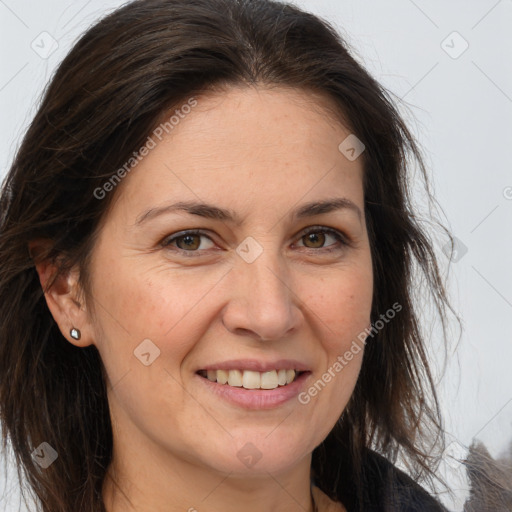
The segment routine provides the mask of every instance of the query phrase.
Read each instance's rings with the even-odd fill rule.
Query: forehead
[[[184,100],[183,105],[195,104],[192,108],[176,106],[165,114],[150,135],[153,146],[123,181],[122,200],[130,203],[134,210],[148,203],[158,204],[171,199],[202,199],[208,202],[222,202],[227,208],[243,202],[246,206],[257,201],[267,206],[280,202],[296,203],[309,193],[332,194],[334,187],[356,199],[361,195],[362,171],[362,158],[350,162],[339,150],[340,143],[350,135],[350,131],[327,98],[308,91],[284,88],[259,88],[247,87],[208,93],[194,98],[194,103]]]

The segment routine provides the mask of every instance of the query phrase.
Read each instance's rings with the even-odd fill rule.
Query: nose
[[[237,259],[235,266],[229,274],[230,280],[228,287],[230,299],[223,311],[223,324],[230,332],[240,335],[249,335],[257,339],[268,341],[282,339],[288,336],[298,328],[302,319],[299,296],[294,292],[289,273],[281,257],[267,248],[262,253],[254,262],[248,263],[241,258]]]

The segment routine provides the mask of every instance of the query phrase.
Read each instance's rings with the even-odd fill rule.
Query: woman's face
[[[349,159],[337,148],[351,133],[321,110],[321,99],[296,90],[249,88],[198,97],[195,107],[183,109],[173,129],[153,137],[155,147],[124,177],[93,252],[90,269],[95,316],[87,327],[104,363],[109,378],[109,397],[117,456],[125,459],[166,458],[225,473],[248,474],[286,471],[305,459],[328,434],[346,406],[358,377],[363,351],[353,351],[350,363],[343,357],[369,323],[373,284],[370,248],[365,224],[361,158]],[[304,209],[305,205],[342,199],[336,208]],[[301,370],[297,380],[285,386],[286,370]],[[173,208],[175,203],[187,203],[187,209]]]

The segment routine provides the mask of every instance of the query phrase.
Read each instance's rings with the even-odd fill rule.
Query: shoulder
[[[409,476],[381,455],[371,450],[366,450],[361,469],[362,487],[362,497],[357,491],[357,486],[354,479],[350,477],[339,483],[339,499],[348,512],[358,512],[362,510],[366,512],[449,512],[445,507]],[[340,506],[336,509],[335,502],[330,501],[324,509],[330,512],[344,509]]]
[[[346,512],[345,507],[340,503],[332,500],[320,489],[316,486],[312,486],[312,491],[315,503],[319,512]]]
[[[364,477],[368,491],[367,495],[368,503],[365,503],[364,511],[382,512],[448,512],[446,508],[423,488],[404,472],[399,469],[381,455],[373,451],[368,451],[364,464],[363,471]]]

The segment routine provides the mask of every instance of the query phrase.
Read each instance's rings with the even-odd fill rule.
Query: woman
[[[87,31],[57,69],[3,185],[1,223],[0,326],[1,406],[5,448],[8,439],[44,512],[95,511],[350,511],[445,510],[417,481],[432,482],[443,445],[441,420],[413,296],[414,264],[428,285],[442,319],[448,304],[430,240],[416,220],[409,199],[406,160],[412,154],[426,178],[418,147],[385,92],[349,54],[342,40],[327,23],[293,6],[266,0],[139,0],[123,6]],[[409,467],[412,479],[395,466],[398,455]]]

